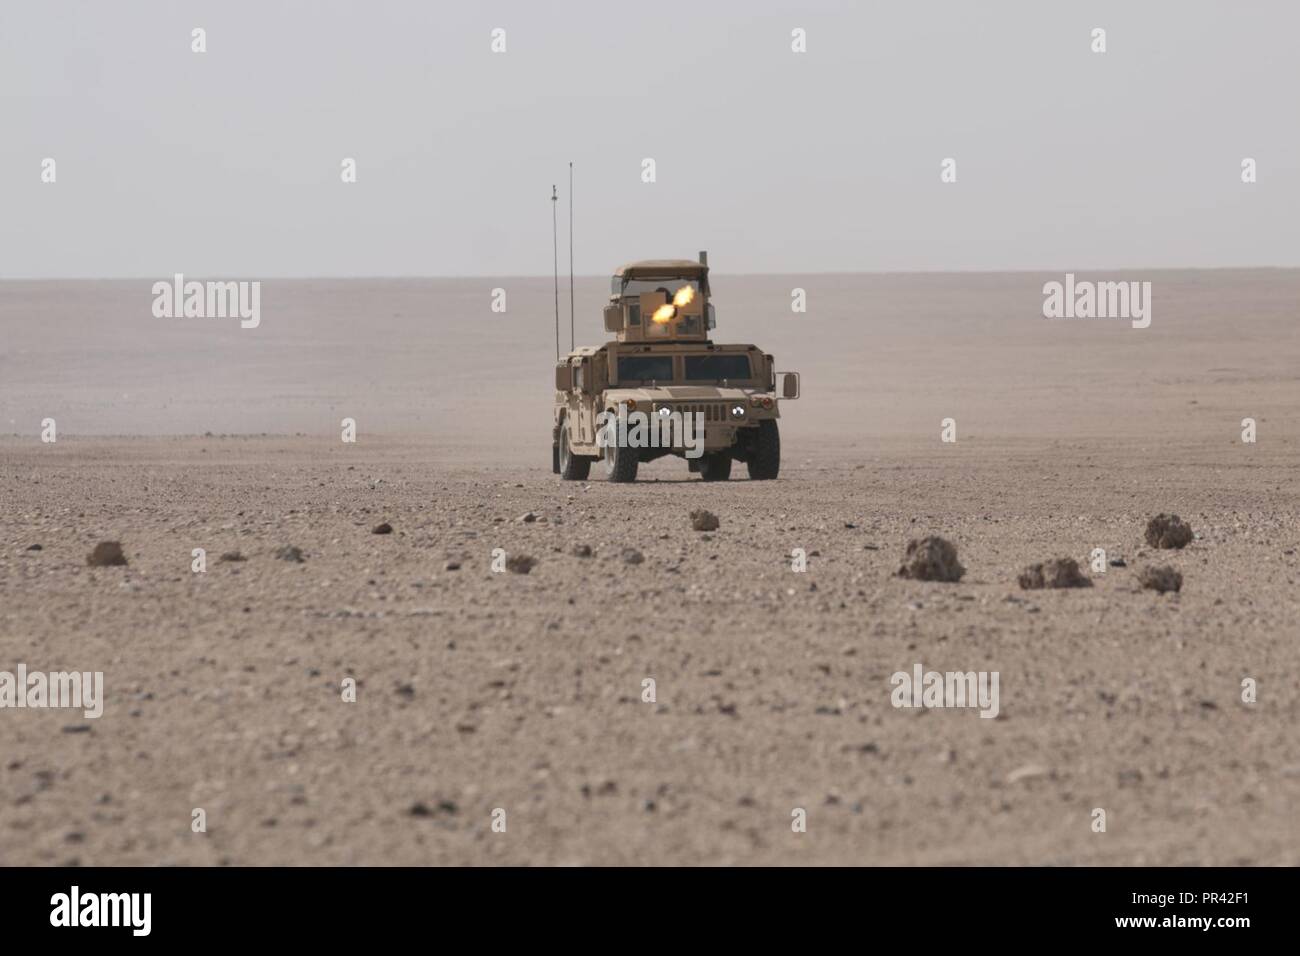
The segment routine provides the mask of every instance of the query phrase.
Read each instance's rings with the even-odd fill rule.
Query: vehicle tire
[[[747,463],[750,480],[771,480],[777,478],[780,466],[780,441],[777,421],[773,419],[766,419],[759,422]]]
[[[559,440],[559,467],[562,480],[586,480],[589,474],[591,459],[585,456],[574,454],[571,449],[568,418],[562,421]]]
[[[732,459],[728,452],[704,454],[699,460],[701,477],[705,481],[724,481],[729,479],[731,471]]]
[[[637,449],[619,445],[615,440],[605,445],[604,449],[605,471],[608,480],[614,482],[630,482],[635,481],[639,462]]]

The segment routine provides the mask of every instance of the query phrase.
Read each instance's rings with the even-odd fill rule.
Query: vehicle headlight
[[[734,418],[742,418],[745,414],[745,406],[738,404],[731,407],[731,416]]]

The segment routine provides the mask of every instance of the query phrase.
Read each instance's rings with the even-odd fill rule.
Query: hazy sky
[[[424,3],[389,0],[217,2],[5,0],[0,6],[0,277],[202,275],[229,278],[344,275],[549,275],[552,265],[550,184],[560,183],[561,270],[566,270],[566,163],[576,163],[576,272],[601,275],[623,260],[709,253],[718,272],[772,272],[1300,265],[1300,4],[1292,2],[903,2]],[[1242,158],[1258,161],[1258,183],[1241,183]],[[357,159],[358,182],[341,183],[342,158]],[[1106,28],[1107,53],[1090,52],[1092,28]],[[207,53],[191,53],[192,28],[207,30]],[[40,182],[43,158],[57,160],[57,183]],[[957,182],[940,183],[940,163],[955,158]],[[791,52],[793,29],[806,29],[807,53]],[[491,52],[493,28],[506,30],[506,53]],[[641,182],[643,158],[655,159],[657,182]]]

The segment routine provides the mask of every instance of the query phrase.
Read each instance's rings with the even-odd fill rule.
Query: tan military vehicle
[[[609,481],[635,481],[639,464],[671,453],[684,459],[706,482],[729,479],[733,461],[745,462],[751,480],[776,479],[780,465],[778,377],[782,399],[798,398],[800,385],[798,373],[776,373],[773,356],[750,344],[714,344],[708,334],[715,326],[715,312],[710,300],[707,253],[701,252],[698,260],[650,260],[625,264],[613,274],[609,304],[604,308],[604,328],[618,337],[600,346],[578,348],[557,360],[553,433],[553,471],[566,480],[586,480],[593,462],[602,460]],[[644,422],[652,439],[662,423],[661,442],[637,440],[637,422]],[[618,428],[632,418],[633,427]]]

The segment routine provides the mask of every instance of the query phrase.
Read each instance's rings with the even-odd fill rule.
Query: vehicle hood
[[[673,385],[675,386],[639,387],[619,387],[607,389],[605,393],[607,402],[612,403],[633,399],[639,403],[697,401],[735,401],[745,399],[750,395],[764,390],[753,386],[736,387],[704,386],[700,385]]]

